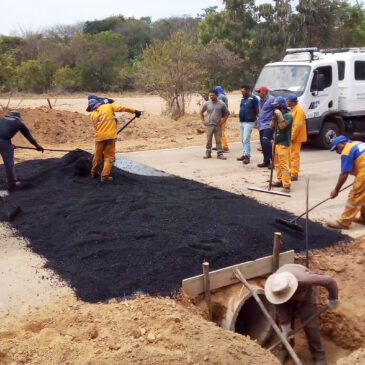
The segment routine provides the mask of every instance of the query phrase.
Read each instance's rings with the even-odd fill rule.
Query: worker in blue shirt
[[[259,106],[258,125],[259,132],[260,136],[260,142],[262,147],[263,157],[263,163],[256,165],[261,168],[265,167],[272,168],[272,147],[273,131],[270,127],[270,123],[272,120],[274,108],[273,104],[274,100],[273,96],[269,95],[269,89],[265,86],[261,86],[255,90],[260,98]]]
[[[242,97],[240,105],[239,119],[240,125],[240,131],[243,148],[242,156],[237,158],[238,161],[241,161],[245,164],[251,163],[250,162],[251,146],[250,141],[252,130],[254,126],[257,116],[259,112],[259,101],[257,97],[251,94],[251,88],[247,85],[241,85],[241,89]]]

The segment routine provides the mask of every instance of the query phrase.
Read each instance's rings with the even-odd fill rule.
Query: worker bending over
[[[17,132],[21,132],[26,139],[33,145],[35,146],[37,150],[42,152],[45,150],[37,142],[33,137],[24,123],[23,123],[19,112],[15,110],[9,112],[7,116],[0,118],[0,153],[2,157],[4,163],[7,179],[8,189],[11,190],[21,185],[17,178],[15,170],[14,157],[14,147],[11,141],[11,139]]]
[[[113,180],[110,174],[115,158],[115,143],[117,139],[117,120],[114,113],[117,112],[126,112],[133,113],[139,118],[142,112],[127,106],[121,106],[115,103],[114,100],[106,98],[99,98],[94,95],[89,95],[88,100],[88,106],[86,111],[91,112],[90,117],[95,133],[95,151],[92,164],[91,175],[93,178],[97,178],[104,157],[104,166],[101,175],[101,182],[109,182]]]
[[[285,338],[294,328],[295,313],[299,314],[302,323],[316,313],[316,305],[318,301],[319,290],[318,286],[322,286],[328,291],[329,295],[327,304],[328,308],[332,309],[336,308],[339,304],[337,284],[334,279],[326,275],[318,275],[311,272],[304,266],[297,264],[285,264],[273,274],[269,276],[265,284],[265,296],[270,303],[277,305],[281,330]],[[320,340],[319,323],[318,318],[315,318],[303,328],[305,332],[309,346],[315,365],[325,365],[325,353]],[[289,356],[287,350],[282,346],[277,357],[283,364],[288,360]]]
[[[339,220],[332,221],[328,221],[327,226],[338,229],[348,229],[353,221],[360,223],[365,225],[365,143],[358,141],[352,141],[341,134],[332,141],[331,151],[336,150],[337,154],[341,154],[341,172],[339,175],[337,183],[330,195],[332,199],[336,197],[347,178],[349,174],[354,175],[355,179],[351,190],[349,193],[347,202],[344,210]],[[360,210],[360,217],[356,219],[356,215]]]
[[[272,103],[275,108],[273,115],[273,119],[270,124],[270,128],[275,131],[276,129],[276,135],[273,136],[276,143],[274,159],[274,164],[277,174],[277,181],[272,184],[273,187],[283,187],[283,192],[288,193],[290,192],[291,183],[290,172],[290,157],[291,135],[291,130],[293,118],[292,114],[290,113],[284,98],[280,96],[275,98],[274,102]]]
[[[306,120],[305,114],[302,108],[298,103],[298,99],[295,93],[289,93],[286,99],[287,104],[293,116],[293,121],[291,135],[290,160],[291,181],[297,181],[300,169],[300,154],[302,143],[307,141],[307,137]]]

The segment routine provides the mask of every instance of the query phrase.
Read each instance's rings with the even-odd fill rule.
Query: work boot
[[[242,156],[244,157],[243,162],[243,164],[249,164],[250,162],[250,156]]]
[[[365,225],[365,220],[364,220],[361,218],[354,218],[353,222]]]
[[[21,182],[18,180],[14,181],[12,181],[8,182],[8,190],[11,191],[18,189],[16,188],[21,188],[22,186]]]
[[[291,176],[291,181],[298,181],[298,176]]]
[[[350,228],[340,223],[339,221],[335,220],[330,220],[328,221],[327,222],[327,226],[332,228],[339,229],[348,229]]]
[[[272,183],[272,187],[282,187],[282,182],[280,181],[276,181]]]
[[[207,159],[211,158],[211,151],[209,150],[207,150],[205,156],[202,158]]]
[[[245,157],[243,154],[242,156],[237,158],[236,160],[239,161],[244,161]]]
[[[226,160],[228,159],[224,156],[222,155],[224,154],[219,154],[218,156],[217,154],[217,159]]]
[[[101,181],[102,183],[111,182],[113,181],[113,177],[109,176],[105,176],[101,178]]]
[[[264,162],[256,165],[258,166],[256,167],[262,168],[271,166],[270,165],[270,163]]]
[[[283,187],[282,192],[286,193],[290,193],[290,187]]]

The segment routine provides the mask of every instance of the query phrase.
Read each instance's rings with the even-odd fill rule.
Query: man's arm
[[[343,172],[339,174],[338,180],[336,185],[334,189],[332,190],[330,195],[331,199],[333,199],[338,196],[338,194],[341,188],[346,181],[349,174],[349,172]]]
[[[20,131],[23,135],[31,144],[35,146],[38,151],[42,151],[43,153],[43,147],[41,147],[33,137],[27,127],[22,122],[21,128],[20,126]]]
[[[208,126],[208,124],[205,120],[204,113],[206,109],[204,104],[203,107],[201,110],[200,114],[201,120],[204,125],[204,126]]]

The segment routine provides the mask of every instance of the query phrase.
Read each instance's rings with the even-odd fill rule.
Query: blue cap
[[[109,98],[107,98],[99,97],[93,94],[89,94],[91,95],[88,95],[88,106],[86,110],[87,111],[89,112],[93,110],[102,104],[110,104],[114,103],[114,100]]]
[[[280,96],[279,96],[275,97],[275,98],[272,104],[273,106],[278,105],[285,110],[288,110],[288,108],[285,100],[284,97]]]
[[[216,86],[215,89],[216,92],[217,90],[218,95],[222,95],[223,94],[224,95],[225,94],[223,88],[220,86]]]
[[[292,101],[294,102],[298,102],[298,99],[296,94],[292,93],[291,93],[287,95],[286,100]]]
[[[351,140],[343,135],[341,135],[333,139],[331,147],[331,149],[329,150],[334,151],[339,143],[344,142],[351,142]]]

